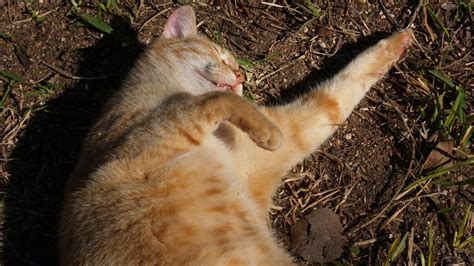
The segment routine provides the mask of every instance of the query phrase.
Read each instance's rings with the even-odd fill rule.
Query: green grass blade
[[[321,15],[321,9],[314,4],[311,0],[307,0],[305,1],[306,5],[311,12],[311,14],[314,16],[312,17],[319,18]]]
[[[434,241],[433,230],[433,221],[432,219],[429,225],[428,238],[428,266],[433,266],[434,264],[433,259],[434,261],[433,254],[433,245]]]
[[[383,265],[386,266],[388,266],[389,265],[391,261],[391,257],[392,257],[398,245],[399,241],[399,240],[397,237],[392,243],[389,248],[388,252]]]
[[[116,1],[114,0],[108,0],[107,3],[107,8],[109,9],[113,9],[117,11],[118,12],[120,12],[120,8]]]
[[[455,87],[455,85],[449,76],[442,71],[440,70],[428,70],[428,72],[437,78],[442,81],[450,87],[453,88]]]
[[[14,83],[14,81],[10,81],[12,82],[9,82],[3,95],[2,99],[0,101],[0,108],[3,108],[4,104],[10,93]]]
[[[246,71],[249,72],[253,72],[254,67],[256,67],[258,63],[257,61],[253,61],[250,59],[243,59],[245,58],[239,59],[238,57],[237,61],[240,67]]]
[[[408,236],[408,232],[406,232],[402,239],[400,241],[392,255],[391,254],[390,261],[392,262],[396,259],[405,248],[406,246],[406,241]]]
[[[456,98],[452,105],[447,118],[445,120],[443,124],[443,128],[449,133],[451,132],[455,122],[457,120],[461,123],[463,123],[466,119],[466,112],[465,114],[466,104],[465,99],[466,93],[464,89],[460,86],[456,86],[456,90],[457,94]]]
[[[462,249],[467,246],[470,242],[474,241],[474,236],[465,237],[468,232],[469,228],[468,229],[469,225],[468,222],[471,215],[471,209],[472,205],[468,204],[465,211],[462,222],[461,223],[456,231],[455,231],[454,235],[453,246],[457,249]]]
[[[99,30],[108,34],[110,34],[113,30],[114,29],[105,22],[99,18],[85,14],[79,14],[80,18],[82,19],[89,24]]]
[[[439,214],[448,213],[454,211],[458,209],[458,207],[454,206],[455,207],[451,207],[440,209],[435,213]]]
[[[23,78],[22,78],[19,76],[15,74],[8,71],[2,70],[4,71],[0,71],[0,77],[3,77],[7,79],[8,80],[13,80],[19,82],[23,82]]]
[[[471,210],[470,212],[472,205],[470,204],[467,205],[466,210],[463,219],[459,232],[459,236],[462,237],[466,234],[468,225],[467,223],[469,218],[471,214]]]
[[[474,236],[471,236],[469,237],[459,245],[458,249],[463,249],[467,246],[472,242],[474,242]]]
[[[251,101],[251,102],[256,103],[256,97],[250,89],[246,88],[244,88],[243,93],[244,97]]]
[[[461,162],[460,162],[450,167],[437,169],[433,171],[428,175],[412,183],[406,187],[403,191],[406,191],[413,188],[422,183],[432,179],[443,175],[450,171],[460,167],[474,163],[474,157],[473,157]]]
[[[12,41],[13,39],[14,38],[9,35],[1,31],[0,32],[0,38],[1,38],[7,41]]]
[[[434,22],[437,27],[446,35],[446,39],[449,41],[451,41],[451,38],[447,29],[441,21],[437,16],[435,12],[429,7],[427,7],[428,12],[431,18]]]

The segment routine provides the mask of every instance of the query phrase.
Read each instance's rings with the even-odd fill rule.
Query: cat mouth
[[[238,70],[234,71],[234,72],[236,79],[236,83],[232,85],[231,84],[221,83],[214,83],[217,87],[221,88],[226,91],[230,91],[238,93],[242,84],[245,80],[244,74]]]
[[[220,83],[216,84],[214,83],[220,90],[236,92],[239,85],[241,85],[241,83],[237,83],[233,85],[226,84],[224,83]]]
[[[234,72],[236,78],[236,82],[233,84],[226,83],[213,80],[207,77],[198,71],[197,72],[201,78],[205,79],[208,82],[212,84],[216,87],[217,87],[217,90],[224,91],[230,91],[239,94],[242,87],[242,83],[246,80],[244,76],[239,70],[235,71]]]

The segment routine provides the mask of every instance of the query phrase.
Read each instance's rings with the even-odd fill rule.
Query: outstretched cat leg
[[[358,56],[333,78],[321,84],[299,99],[288,105],[262,108],[262,112],[266,114],[281,130],[283,134],[282,147],[274,152],[270,152],[256,149],[247,141],[245,146],[236,148],[238,159],[248,170],[248,183],[254,196],[263,208],[268,208],[271,198],[280,181],[280,177],[286,173],[292,166],[317,149],[320,144],[324,142],[349,115],[373,84],[380,80],[383,76],[402,55],[412,39],[412,30],[402,30],[381,41]]]

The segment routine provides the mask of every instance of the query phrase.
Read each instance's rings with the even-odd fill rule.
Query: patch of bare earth
[[[472,135],[466,135],[469,121],[456,121],[451,131],[441,138],[454,139],[456,146],[447,156],[449,170],[434,179],[410,185],[431,173],[422,167],[437,142],[430,137],[440,134],[432,120],[436,106],[433,100],[444,94],[444,112],[448,113],[457,96],[447,85],[428,71],[436,70],[444,72],[454,84],[466,89],[464,113],[472,116],[473,71],[472,40],[472,9],[460,5],[469,1],[432,1],[424,4],[417,1],[216,1],[194,5],[200,26],[198,31],[233,51],[241,60],[241,66],[247,73],[246,96],[260,104],[273,104],[286,102],[302,93],[308,85],[329,78],[359,52],[387,34],[408,26],[413,28],[417,40],[404,59],[372,90],[335,134],[316,152],[288,174],[275,198],[270,220],[278,236],[290,248],[290,230],[294,223],[315,209],[328,208],[339,216],[346,242],[343,255],[336,261],[348,264],[379,264],[390,259],[399,264],[409,264],[431,259],[437,264],[462,263],[473,264],[473,243],[462,248],[454,248],[455,233],[461,227],[466,208],[473,200]],[[177,5],[163,1],[117,1],[120,8],[101,12],[100,17],[115,30],[109,35],[91,26],[77,27],[78,16],[70,12],[72,6],[69,1],[5,1],[0,3],[0,69],[21,77],[21,82],[3,76],[0,80],[0,99],[4,99],[0,112],[0,164],[2,208],[0,244],[2,248],[4,264],[57,264],[56,243],[58,211],[61,205],[63,187],[77,157],[81,141],[104,102],[120,84],[121,80],[145,45],[160,34],[165,20]],[[79,12],[97,15],[97,1],[85,1]],[[404,243],[396,257],[390,246],[397,239]],[[461,242],[472,236],[472,218],[463,235]],[[35,13],[43,15],[41,21],[32,18]],[[467,136],[467,145],[460,142]]]

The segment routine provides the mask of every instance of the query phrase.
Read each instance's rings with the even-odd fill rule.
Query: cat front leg
[[[215,130],[222,122],[227,121],[240,129],[248,135],[253,142],[261,148],[272,151],[280,147],[282,139],[282,134],[275,124],[259,111],[258,108],[236,94],[228,92],[210,92],[196,97],[195,104],[196,114],[208,122],[213,128],[211,132]],[[201,118],[196,121],[201,121]]]
[[[412,30],[402,30],[383,40],[359,55],[342,70],[331,79],[321,84],[305,95],[291,104],[280,106],[262,108],[262,112],[266,114],[281,130],[283,134],[283,140],[282,147],[274,152],[253,149],[250,145],[246,144],[243,137],[241,147],[236,148],[240,154],[239,160],[248,170],[247,181],[254,197],[263,208],[268,208],[273,194],[280,182],[280,177],[286,173],[290,168],[314,151],[337,129],[338,125],[342,124],[373,84],[380,80],[383,76],[402,55],[412,40]]]
[[[333,122],[341,122],[345,120],[371,87],[385,75],[395,62],[399,60],[404,53],[411,42],[413,35],[411,30],[405,29],[394,34],[387,38],[382,40],[362,53],[347,65],[344,69],[331,79],[319,86],[316,90],[309,94],[310,97],[313,96],[317,97],[322,94],[326,94],[333,99],[338,102],[340,109],[340,119]]]

